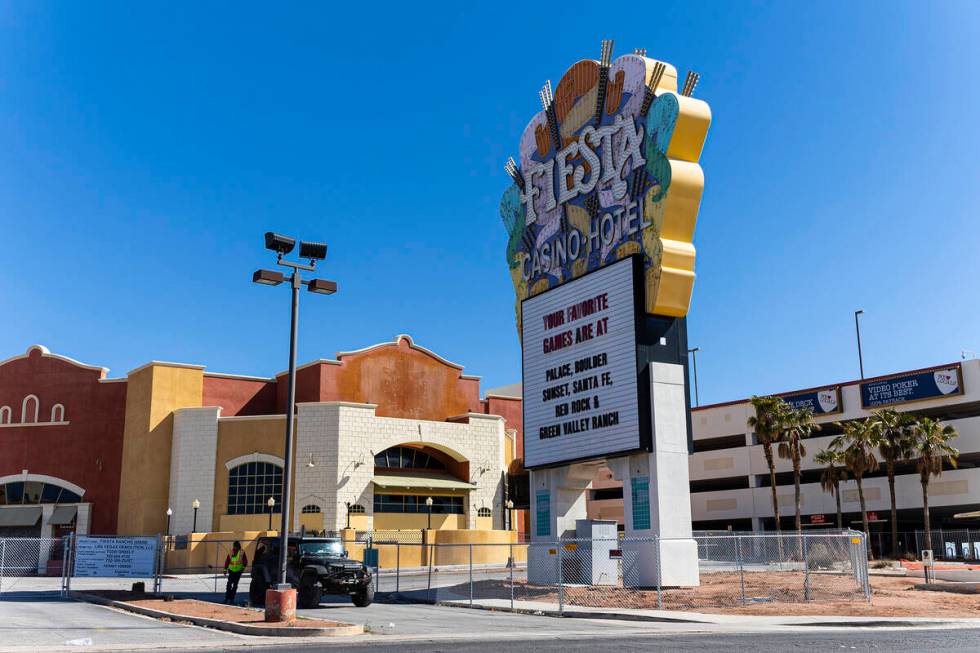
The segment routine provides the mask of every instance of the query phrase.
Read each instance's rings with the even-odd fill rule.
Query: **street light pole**
[[[350,529],[351,501],[346,502],[346,527],[348,531]]]
[[[266,503],[269,509],[269,517],[268,530],[271,531],[272,525],[272,516],[274,508],[276,502],[274,497],[269,497]]]
[[[854,312],[857,341],[857,346],[859,359],[860,377],[862,380],[865,378],[863,366],[863,361],[860,329],[859,316],[864,313],[863,309],[859,309]]]
[[[699,350],[699,346],[694,348],[688,349],[688,353],[690,353],[692,357],[693,367],[694,386],[695,394],[695,405],[699,406],[698,380],[697,371],[697,367],[696,354]]]
[[[433,500],[432,497],[428,497],[425,502],[427,507],[428,517],[428,524],[427,526],[428,530],[431,530],[431,520]]]
[[[171,520],[173,512],[169,506],[166,512],[167,520],[167,524],[166,533],[169,537],[171,529]]]
[[[265,235],[265,248],[277,252],[277,264],[293,270],[288,279],[291,291],[290,334],[288,384],[288,397],[284,449],[284,465],[282,495],[278,589],[290,589],[287,582],[288,540],[293,469],[292,453],[294,446],[295,398],[299,289],[305,284],[309,291],[321,294],[333,294],[336,290],[336,282],[320,279],[302,280],[301,271],[313,271],[317,262],[326,258],[327,246],[322,243],[300,241],[300,258],[309,260],[308,264],[283,260],[284,255],[289,254],[295,246],[296,240],[290,237],[268,231]],[[278,285],[287,280],[282,272],[259,269],[253,275],[253,282],[265,285]]]
[[[197,525],[197,518],[198,510],[200,506],[200,503],[198,499],[194,499],[192,503],[193,513],[193,523],[192,532],[195,533],[197,532],[196,523]]]

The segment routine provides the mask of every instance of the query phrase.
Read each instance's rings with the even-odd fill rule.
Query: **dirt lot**
[[[263,611],[191,599],[176,599],[169,601],[146,594],[141,595],[126,591],[108,591],[89,592],[101,597],[172,614],[177,622],[182,617],[199,617],[262,627],[274,627],[293,626],[311,628],[329,628],[350,625],[328,620],[300,618],[290,624],[278,623],[265,623]]]
[[[804,574],[789,572],[749,573],[744,574],[744,604],[742,589],[743,579],[736,573],[702,574],[700,588],[666,589],[661,596],[663,609],[715,613],[765,615],[884,616],[964,618],[980,618],[980,596],[915,590],[913,586],[923,581],[915,578],[871,576],[872,598],[870,605],[852,577],[833,574],[811,574],[808,583],[809,601],[804,600]],[[658,608],[656,590],[625,589],[621,587],[573,586],[564,589],[565,606],[648,609]],[[515,600],[558,602],[558,595],[554,588],[515,583]],[[478,598],[508,598],[510,585],[502,581],[486,581],[475,585],[474,596]]]

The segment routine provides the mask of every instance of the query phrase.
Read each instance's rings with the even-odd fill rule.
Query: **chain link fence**
[[[423,559],[421,568],[400,567],[387,573],[388,582],[378,590],[392,592],[391,584],[397,583],[398,598],[416,601],[474,604],[565,612],[576,607],[607,609],[650,609],[689,610],[735,607],[763,603],[796,603],[870,600],[866,540],[861,532],[842,532],[833,534],[727,534],[674,539],[667,538],[563,539],[559,541],[507,544],[455,544],[421,545],[406,558]],[[688,574],[677,573],[685,568],[683,558],[697,567],[687,566]]]
[[[66,550],[65,538],[12,537],[10,538],[0,538],[0,593],[14,591],[25,579],[42,577],[61,578],[65,570],[64,562]]]

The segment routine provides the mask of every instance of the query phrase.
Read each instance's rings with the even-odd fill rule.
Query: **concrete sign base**
[[[652,451],[576,463],[531,471],[531,542],[553,542],[561,538],[576,537],[577,521],[586,519],[586,494],[598,469],[606,465],[623,484],[625,535],[622,545],[624,586],[653,586],[686,587],[699,585],[698,550],[692,536],[688,465],[687,403],[684,365],[650,361]],[[529,553],[528,578],[531,583],[555,583],[558,579],[558,551],[544,546],[532,546]],[[658,547],[653,537],[660,537]]]

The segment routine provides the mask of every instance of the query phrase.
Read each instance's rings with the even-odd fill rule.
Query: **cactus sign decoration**
[[[676,68],[646,56],[642,49],[612,60],[613,41],[603,41],[600,61],[581,60],[566,71],[552,92],[550,81],[538,92],[543,109],[531,119],[520,140],[519,163],[510,158],[505,168],[515,183],[504,192],[499,211],[508,233],[507,260],[515,289],[518,330],[520,334],[521,301],[634,254],[643,259],[646,313],[674,317],[687,316],[695,276],[693,236],[704,183],[702,171],[698,163],[712,115],[706,102],[691,97],[699,75],[689,72],[679,93]]]

